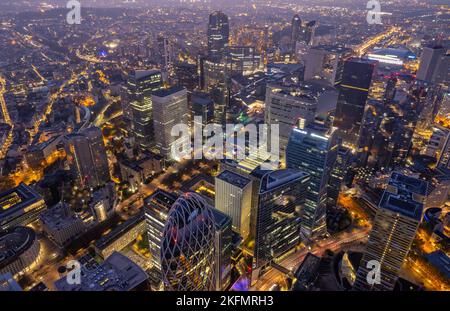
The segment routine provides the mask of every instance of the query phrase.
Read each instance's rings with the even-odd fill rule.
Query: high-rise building
[[[158,47],[158,51],[161,57],[161,64],[164,69],[164,70],[168,70],[169,66],[171,66],[172,62],[172,55],[171,46],[168,38],[163,36],[158,36],[157,41]]]
[[[179,160],[172,155],[171,148],[177,137],[172,136],[171,132],[173,127],[178,124],[184,124],[189,125],[189,117],[187,91],[184,87],[178,86],[174,86],[167,89],[164,89],[153,92],[152,96],[153,110],[153,121],[155,133],[155,139],[156,145],[161,155],[170,160]]]
[[[214,244],[215,250],[215,290],[220,291],[226,290],[230,286],[232,265],[231,260],[233,250],[232,237],[233,239],[232,222],[230,217],[216,209],[212,209],[215,223],[215,240]]]
[[[194,92],[191,96],[191,110],[192,118],[201,117],[202,123],[196,125],[205,126],[208,124],[214,123],[215,116],[214,113],[214,103],[209,94],[200,92]]]
[[[229,100],[229,75],[226,60],[218,57],[199,57],[200,86],[201,90],[209,93],[214,103],[214,110],[216,122],[220,124],[225,123],[226,117],[226,110]]]
[[[337,205],[339,194],[344,184],[348,169],[349,162],[351,154],[350,150],[342,146],[341,145],[338,149],[336,160],[331,172],[330,177],[328,191],[328,205],[333,207]]]
[[[433,46],[429,46],[424,48],[421,55],[420,60],[420,64],[419,68],[417,72],[417,79],[428,82],[433,82],[433,78],[435,77],[435,72],[441,69],[438,66],[441,61],[441,57],[445,56],[446,50],[443,46],[438,45]]]
[[[245,241],[250,233],[251,202],[252,196],[252,181],[248,178],[228,170],[223,170],[215,179],[215,208],[232,218],[233,229],[241,235]]]
[[[110,179],[110,174],[106,150],[103,139],[102,131],[96,127],[90,127],[81,132],[67,135],[65,140],[66,144],[66,151],[68,155],[68,161],[69,165],[76,176],[79,184],[83,187],[89,187],[94,188],[106,184]]]
[[[279,131],[280,137],[279,142],[280,154],[283,159],[284,157],[285,149],[287,145],[291,131],[298,123],[300,119],[304,120],[305,124],[308,124],[314,120],[318,104],[318,94],[307,87],[303,86],[289,86],[279,83],[267,84],[265,108],[265,124],[279,124]]]
[[[334,128],[329,128],[319,123],[315,122],[303,128],[296,128],[292,131],[286,151],[286,160],[287,168],[296,169],[306,172],[310,175],[310,181],[308,185],[305,204],[301,214],[302,218],[301,233],[307,238],[325,234],[326,232],[326,207],[328,199],[328,190],[331,172],[336,159],[339,146],[337,140]]]
[[[358,143],[359,135],[369,92],[372,82],[372,78],[375,68],[375,63],[371,61],[359,59],[353,59],[345,61],[343,72],[342,81],[339,87],[339,93],[334,122],[334,126],[338,128],[338,136],[343,139],[343,144],[356,149]]]
[[[386,189],[379,203],[379,207],[377,211],[367,245],[358,269],[357,276],[354,286],[355,290],[385,290],[392,291],[398,278],[399,272],[407,256],[419,225],[421,221],[427,191],[428,183],[422,180],[410,177],[394,172],[391,176]],[[376,264],[380,264],[380,283],[369,273]]]
[[[256,170],[251,173],[260,179],[260,185],[257,192],[256,225],[256,230],[252,278],[253,281],[257,278],[262,268],[266,266],[274,259],[295,247],[300,242],[300,213],[304,205],[304,201],[306,196],[307,186],[310,180],[309,174],[298,170],[288,169],[284,170],[268,171]]]
[[[332,46],[324,45],[311,48],[308,52],[305,59],[305,73],[304,80],[306,81],[314,79],[323,81],[332,86],[340,83],[342,79],[342,75],[345,61],[351,54],[352,50],[341,46]]]
[[[174,194],[158,189],[154,194],[144,199],[144,205],[145,215],[149,245],[149,249],[151,256],[151,263],[152,267],[150,273],[151,284],[155,283],[157,288],[159,288],[162,278],[161,255],[161,247],[163,238],[164,230],[170,210],[177,198]]]
[[[160,71],[156,70],[135,70],[128,78],[126,89],[126,100],[129,104],[131,108],[132,122],[132,126],[133,132],[136,138],[136,142],[142,147],[147,148],[151,147],[153,138],[152,104],[151,97],[151,93],[162,88],[162,75]]]
[[[175,76],[175,80],[176,84],[185,87],[189,92],[193,92],[197,88],[198,84],[198,78],[197,65],[184,62],[176,63],[174,67]]]
[[[208,33],[207,31],[208,41],[208,55],[212,57],[222,57],[229,43],[229,31],[230,33],[228,16],[223,13],[219,11],[215,11],[209,15]]]
[[[227,50],[227,61],[228,71],[232,74],[238,74],[246,76],[253,73],[260,68],[261,60],[261,55],[257,54],[255,48],[251,46],[230,46]]]
[[[293,18],[292,20],[291,27],[291,47],[293,52],[295,52],[295,47],[297,42],[300,38],[302,29],[302,23],[301,19],[297,13]]]
[[[309,45],[313,45],[314,42],[315,32],[319,24],[317,21],[310,21],[308,22],[307,22],[302,33],[303,35],[302,41]]]
[[[206,291],[215,289],[215,221],[212,209],[203,199],[200,195],[193,193],[186,193],[178,198],[172,207],[169,213],[163,235],[161,247],[161,264],[163,276],[163,281],[165,290],[172,291]]]

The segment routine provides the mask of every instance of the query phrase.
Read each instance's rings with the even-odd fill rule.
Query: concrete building
[[[381,290],[392,291],[398,278],[400,270],[407,256],[422,218],[423,210],[427,193],[428,183],[422,180],[410,177],[394,172],[391,176],[386,189],[379,203],[379,207],[375,217],[371,233],[358,269],[357,276],[354,286],[355,290]],[[369,282],[370,277],[371,265],[374,261],[380,264],[380,282]]]
[[[40,214],[46,207],[46,205],[41,195],[40,195],[30,187],[22,183],[19,185],[0,194],[0,229],[5,230],[17,226],[25,226],[38,219]]]
[[[187,90],[183,87],[175,86],[170,88],[157,91],[152,94],[153,110],[153,121],[155,133],[155,138],[156,146],[162,156],[169,160],[180,160],[172,155],[171,149],[173,144],[177,139],[177,137],[172,136],[171,132],[173,127],[178,124],[189,125],[189,114],[187,102]]]
[[[40,245],[35,232],[31,228],[25,227],[14,227],[0,233],[0,274],[5,274],[9,273],[15,276],[21,275],[25,272],[29,270],[32,265],[39,259]]]
[[[84,263],[81,267],[81,284],[70,284],[67,281],[67,276],[65,276],[55,282],[55,286],[58,291],[130,291],[142,287],[146,290],[146,282],[148,278],[147,274],[135,263],[131,260],[118,252],[113,252],[106,260],[100,264],[98,264],[91,258],[82,258],[78,261]]]
[[[252,182],[250,179],[231,171],[225,170],[218,175],[215,179],[215,208],[232,218],[233,229],[241,235],[246,240],[250,233],[251,201],[252,191]]]
[[[74,239],[85,231],[85,227],[83,221],[75,214],[70,211],[70,207],[64,203],[58,203],[57,205],[43,212],[40,216],[40,221],[42,224],[44,231],[49,238],[60,247],[64,247]]]

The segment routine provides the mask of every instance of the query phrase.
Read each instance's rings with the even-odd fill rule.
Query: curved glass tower
[[[212,210],[199,195],[192,193],[186,193],[175,202],[170,211],[165,226],[161,248],[161,263],[162,273],[165,290],[174,291],[205,291],[214,289],[214,268],[215,262],[214,243],[215,233],[214,216]]]

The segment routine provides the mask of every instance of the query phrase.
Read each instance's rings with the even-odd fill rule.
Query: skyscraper
[[[177,198],[174,194],[158,189],[154,194],[144,199],[144,205],[145,215],[149,245],[149,249],[151,256],[151,260],[152,268],[150,274],[150,278],[154,284],[157,284],[155,288],[159,288],[159,284],[162,279],[161,254],[161,247],[165,226],[170,210]]]
[[[232,218],[234,230],[240,233],[244,240],[250,235],[250,222],[252,190],[252,183],[250,179],[228,170],[223,170],[215,179],[215,207],[219,210]]]
[[[399,272],[407,256],[419,225],[421,221],[427,191],[428,183],[422,180],[410,177],[394,172],[391,176],[386,189],[381,199],[366,248],[359,266],[355,283],[354,289],[359,290],[393,290],[398,277]],[[380,281],[379,283],[369,275],[373,263],[380,263]]]
[[[81,187],[90,187],[94,188],[104,184],[110,180],[110,174],[106,151],[101,130],[96,127],[89,127],[82,132],[67,135],[65,140],[69,166],[76,175],[78,182]]]
[[[215,237],[215,221],[212,208],[206,204],[202,197],[194,193],[186,193],[176,200],[169,213],[163,235],[163,239],[161,247],[161,264],[163,275],[163,281],[165,290],[172,291],[202,291],[213,290],[215,287],[215,249],[214,245]]]
[[[233,235],[232,228],[232,221],[230,217],[216,209],[212,209],[215,223],[215,239],[214,243],[215,253],[215,290],[221,291],[225,290],[229,287],[231,280],[231,273],[232,267],[231,258],[233,249],[232,240]]]
[[[274,259],[295,247],[300,242],[300,212],[303,207],[307,189],[307,185],[310,180],[309,174],[298,170],[288,169],[284,170],[268,171],[255,170],[252,174],[260,178],[260,186],[257,193],[256,226],[255,246],[253,264],[252,281],[257,278],[262,268],[266,266]]]
[[[327,46],[319,46],[309,49],[305,61],[305,72],[304,79],[305,81],[314,79],[326,82],[332,86],[341,83],[344,64],[345,61],[349,56],[352,50],[341,46]]]
[[[334,126],[338,128],[338,136],[342,138],[344,145],[356,148],[358,144],[359,134],[364,114],[365,107],[372,81],[372,77],[375,69],[375,63],[371,61],[359,59],[351,59],[346,61],[344,65],[342,81],[339,87],[339,95],[335,115]]]
[[[328,205],[333,207],[337,205],[337,203],[341,189],[342,188],[347,174],[350,157],[350,150],[342,146],[341,145],[338,149],[336,160],[331,172],[330,177],[328,191]]]
[[[441,61],[441,57],[445,56],[446,50],[443,46],[438,45],[433,46],[428,46],[423,49],[420,59],[420,64],[419,68],[417,72],[417,79],[428,82],[432,82],[435,75],[435,72],[439,70],[438,65]]]
[[[191,96],[191,111],[192,117],[201,117],[203,123],[198,125],[206,126],[207,124],[214,123],[214,103],[210,97],[207,93],[198,92],[194,92]]]
[[[153,136],[152,109],[151,93],[162,88],[162,75],[160,71],[154,70],[135,70],[128,78],[126,89],[126,101],[128,101],[131,107],[132,121],[132,126],[136,141],[139,145],[145,148],[151,147]]]
[[[187,105],[187,91],[184,87],[174,86],[167,89],[164,89],[153,92],[152,96],[153,110],[153,121],[155,133],[155,138],[156,146],[161,154],[167,159],[175,160],[179,160],[172,155],[171,149],[173,144],[177,138],[171,135],[172,128],[178,124],[189,124],[189,113]]]
[[[208,33],[207,31],[208,41],[208,55],[211,57],[223,57],[225,50],[228,46],[229,42],[229,31],[230,33],[228,16],[223,13],[219,11],[215,11],[209,15]]]
[[[326,206],[328,198],[328,189],[331,172],[337,156],[338,148],[337,138],[335,134],[334,128],[328,128],[322,124],[317,123],[313,123],[304,128],[296,128],[292,131],[286,151],[286,160],[287,168],[296,169],[306,172],[310,175],[310,181],[308,185],[305,204],[301,214],[302,218],[302,224],[301,231],[303,236],[309,238],[326,233]]]
[[[290,86],[279,83],[267,84],[265,108],[265,124],[279,124],[279,129],[280,137],[279,142],[280,154],[283,159],[285,150],[290,134],[292,130],[298,123],[300,119],[304,120],[305,124],[311,123],[314,119],[317,108],[319,94],[308,87],[300,85],[296,86]]]
[[[297,13],[293,18],[292,20],[291,27],[291,44],[292,52],[295,52],[295,47],[297,42],[300,38],[301,33],[302,29],[302,23],[301,19]]]
[[[199,57],[200,87],[203,91],[208,92],[213,100],[215,117],[217,123],[221,124],[225,123],[226,117],[226,110],[229,100],[229,76],[226,59],[218,57]]]

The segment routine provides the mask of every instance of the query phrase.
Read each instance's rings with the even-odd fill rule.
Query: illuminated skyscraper
[[[211,207],[206,204],[202,197],[194,193],[186,193],[176,200],[169,213],[165,227],[161,247],[161,264],[163,276],[163,281],[165,290],[172,291],[206,291],[215,289],[215,221],[213,212]]]
[[[295,52],[295,48],[296,44],[300,37],[302,29],[302,22],[298,14],[295,14],[292,20],[291,27],[291,43],[292,51]]]
[[[153,92],[152,96],[153,110],[153,121],[155,133],[155,139],[156,145],[161,155],[168,159],[175,160],[179,160],[172,155],[171,148],[177,137],[172,136],[171,131],[174,126],[180,124],[189,125],[189,115],[187,99],[187,90],[183,87],[179,86],[175,86],[167,89],[163,89]]]
[[[232,266],[231,259],[233,248],[232,239],[233,235],[232,226],[232,221],[230,217],[216,209],[212,209],[215,222],[215,240],[214,244],[215,252],[215,289],[219,291],[225,290],[229,287],[231,279],[231,274]]]
[[[305,63],[305,75],[304,77],[305,81],[315,79],[324,81],[333,86],[340,83],[342,79],[342,77],[345,59],[349,56],[352,50],[350,49],[339,46],[317,46],[309,50],[306,56]]]
[[[256,224],[256,232],[253,265],[252,280],[255,281],[261,270],[267,266],[272,260],[276,258],[295,247],[300,242],[300,213],[303,207],[308,184],[310,180],[309,174],[298,170],[288,169],[284,170],[268,171],[256,170],[251,174],[260,178],[260,185],[257,193]]]
[[[144,199],[144,204],[145,216],[147,227],[147,232],[149,244],[149,250],[151,254],[151,260],[152,268],[150,272],[150,279],[152,280],[152,284],[156,284],[155,287],[159,289],[159,284],[162,279],[161,254],[161,247],[165,226],[170,210],[177,198],[174,194],[169,193],[159,188],[154,194]]]
[[[333,128],[328,128],[321,124],[317,123],[313,123],[304,128],[296,128],[292,131],[286,151],[286,160],[287,168],[296,169],[306,172],[310,175],[310,180],[306,197],[305,205],[301,213],[302,219],[301,233],[308,238],[326,233],[326,206],[328,198],[328,189],[331,172],[336,160],[338,149],[337,139]]]
[[[379,208],[375,217],[372,230],[362,259],[360,263],[354,287],[357,290],[385,290],[392,291],[398,278],[399,272],[407,256],[419,225],[421,221],[427,191],[428,183],[422,180],[410,177],[394,172],[391,176],[386,189],[379,204]],[[372,273],[369,275],[373,268],[371,264],[376,262],[380,264],[380,281],[378,285],[372,277]]]
[[[279,142],[280,154],[283,160],[285,155],[285,151],[292,129],[297,126],[300,119],[304,120],[305,125],[313,121],[314,119],[318,104],[318,98],[320,94],[306,85],[290,86],[279,83],[267,84],[266,94],[265,111],[265,124],[279,124],[279,129],[280,137]]]
[[[209,17],[208,32],[208,55],[211,57],[222,57],[229,43],[229,23],[228,16],[223,13],[218,11],[212,13]]]
[[[126,99],[129,103],[131,107],[132,123],[133,132],[136,138],[136,142],[142,147],[147,148],[151,146],[153,138],[152,106],[151,93],[162,88],[162,75],[160,71],[154,70],[138,70],[129,75],[127,86]]]
[[[94,188],[102,185],[106,183],[110,180],[110,174],[106,151],[101,130],[96,127],[90,127],[79,133],[66,135],[66,151],[68,155],[68,162],[76,176],[79,183],[82,187],[90,187]]]
[[[239,232],[241,236],[245,239],[250,235],[250,222],[252,187],[252,181],[248,178],[228,170],[225,170],[217,176],[215,180],[215,207],[219,210],[232,218],[233,222],[233,227],[235,231]]]
[[[334,126],[338,128],[338,136],[342,138],[344,145],[356,148],[358,144],[359,135],[369,92],[372,82],[372,78],[375,68],[375,62],[359,59],[352,59],[346,61],[344,65],[342,81],[339,87],[339,95],[335,115]]]

